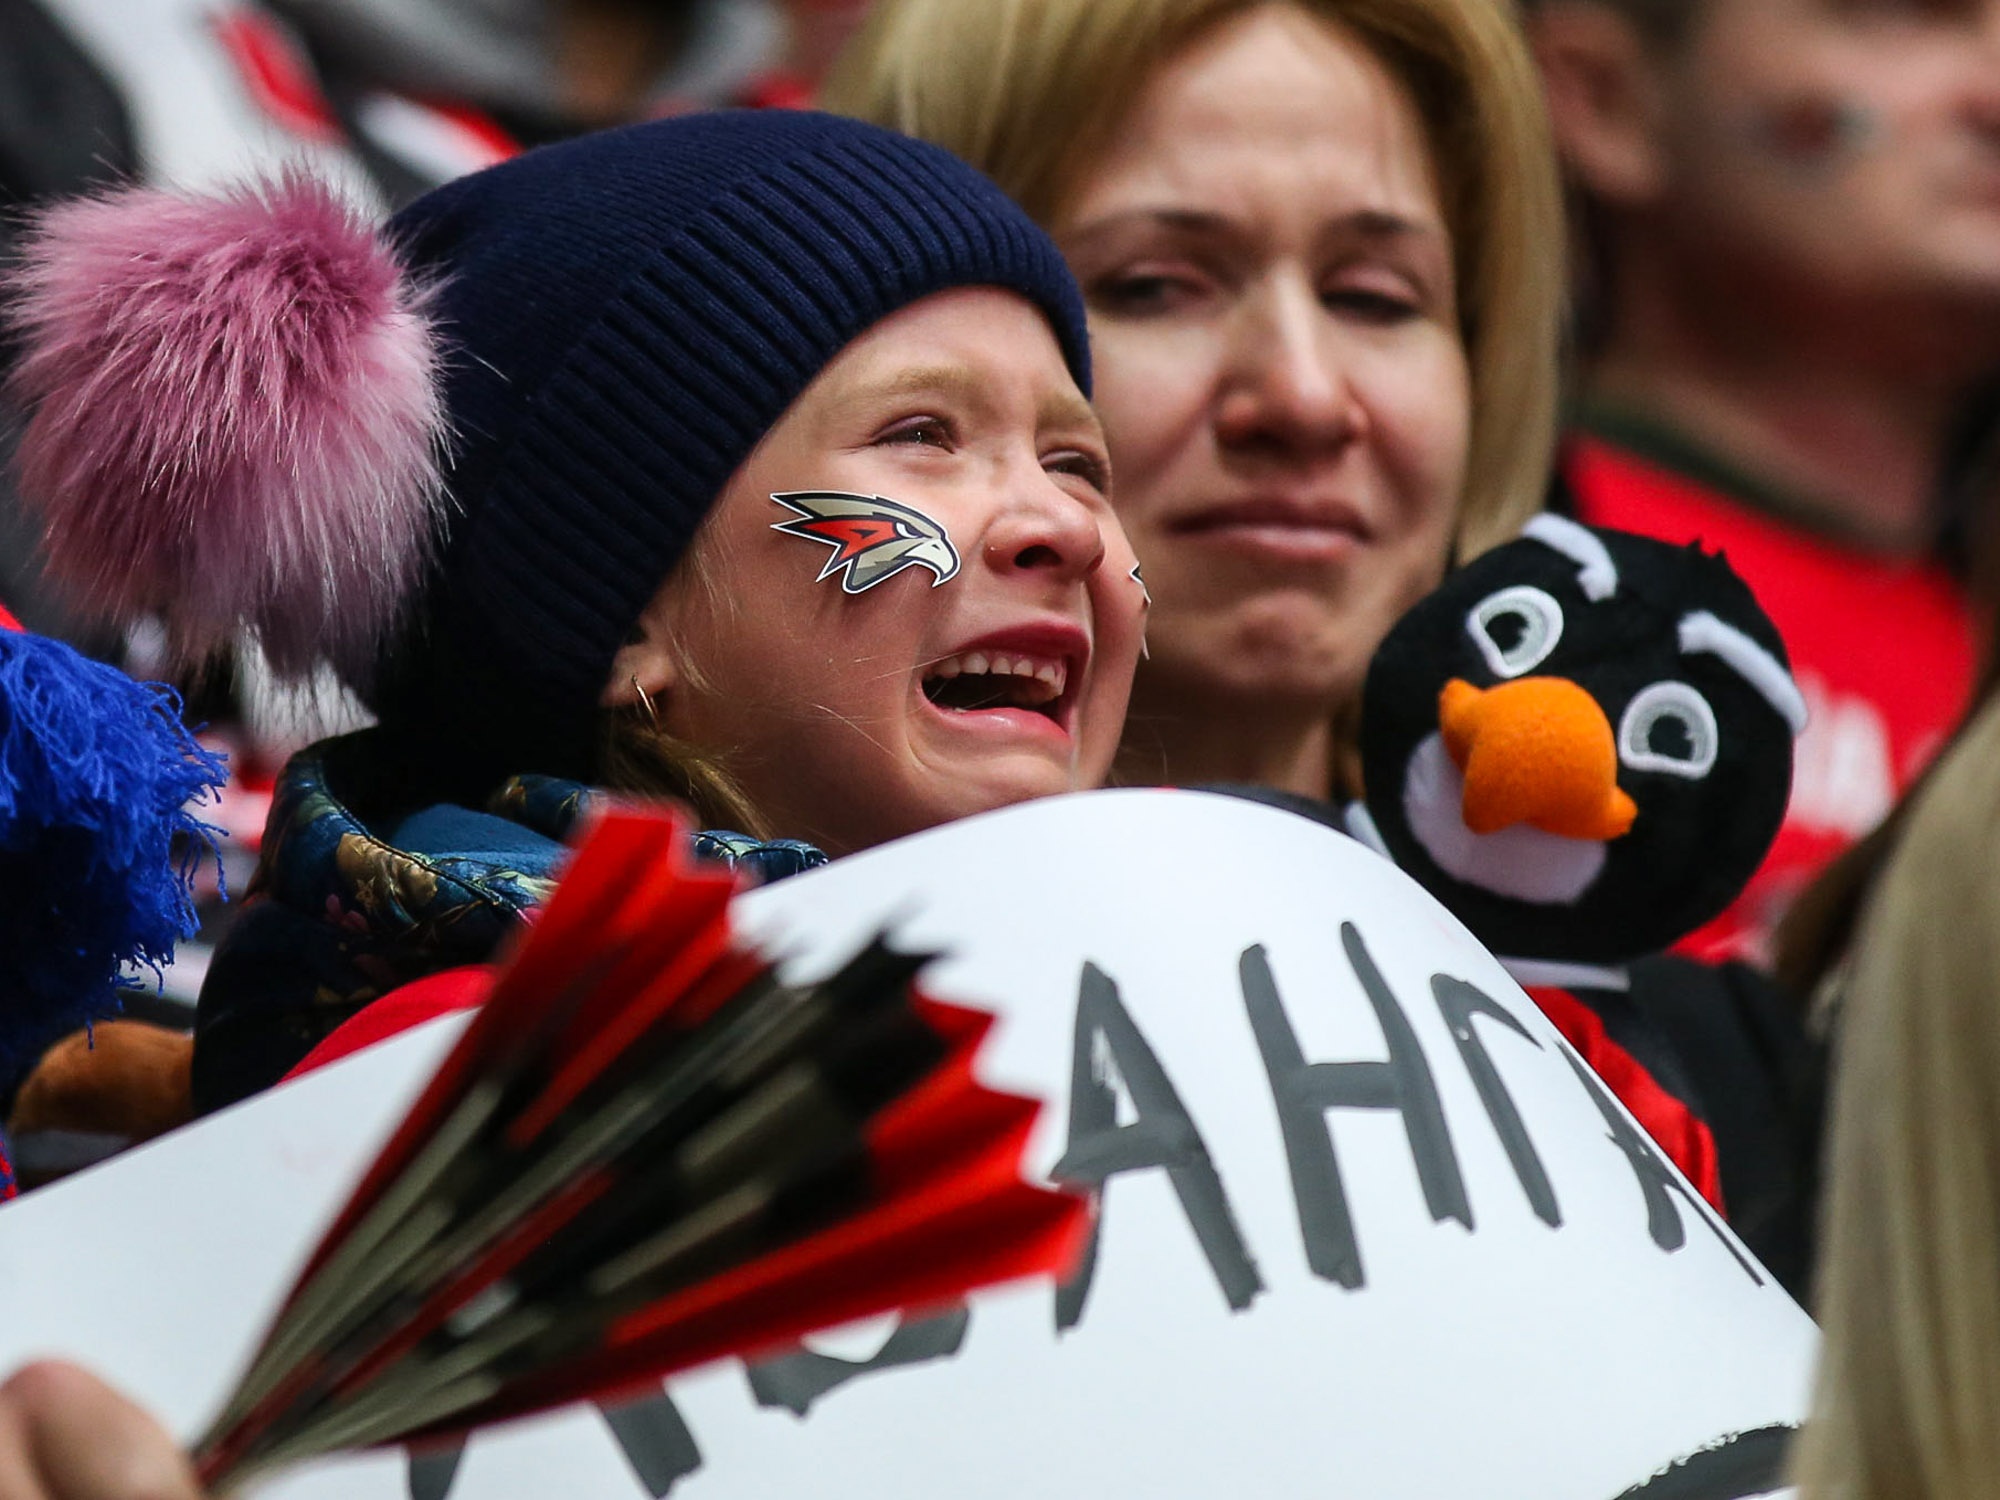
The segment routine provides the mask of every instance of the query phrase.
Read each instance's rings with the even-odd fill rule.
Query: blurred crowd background
[[[1523,15],[1565,185],[1566,227],[1531,221],[1550,269],[1566,276],[1561,445],[1542,500],[1583,520],[1724,546],[1781,625],[1812,712],[1778,849],[1743,900],[1687,946],[1706,957],[1744,957],[1809,983],[1848,904],[1835,892],[1782,956],[1772,947],[1779,917],[1828,861],[1877,828],[1956,723],[1973,691],[1991,563],[1982,533],[2000,485],[2000,28],[1991,0],[1534,0]],[[605,125],[716,107],[813,107],[843,49],[879,11],[830,103],[951,144],[1018,195],[1046,187],[1009,160],[980,160],[1018,96],[965,83],[970,105],[935,104],[923,87],[949,81],[952,28],[981,11],[966,38],[983,46],[1018,24],[1014,0],[951,0],[883,8],[855,0],[0,0],[0,258],[35,205],[119,180],[211,188],[284,163],[304,163],[384,213],[448,179],[541,143]],[[253,867],[270,776],[294,748],[352,719],[337,689],[278,691],[251,649],[182,689],[209,739],[232,752],[228,866],[240,883]],[[140,632],[112,640],[81,627],[41,579],[33,534],[0,478],[0,593],[27,627],[66,638],[142,676],[158,674],[160,646]],[[1515,499],[1467,507],[1467,542],[1485,544],[1522,518]],[[194,1000],[205,949],[193,944],[163,993],[167,1010]],[[1106,25],[1156,29],[1169,10],[1108,8]],[[1051,113],[1048,140],[1091,124],[1085,106]],[[1499,470],[1518,460],[1489,441],[1474,459]],[[1495,416],[1531,433],[1538,415],[1524,406]],[[1532,392],[1537,351],[1523,352],[1520,385]],[[17,426],[0,411],[0,460]],[[1505,408],[1489,381],[1480,407]]]
[[[1944,1027],[1846,1085],[1856,1099],[1920,1095],[1952,1067],[1977,1069],[2000,995],[2000,809],[1987,745],[2000,510],[2000,0],[1532,0],[1520,14],[1462,1],[1524,31],[1537,72],[1508,119],[1445,122],[1477,138],[1441,152],[1441,197],[1484,240],[1455,247],[1468,297],[1487,272],[1526,301],[1488,301],[1463,330],[1475,408],[1459,552],[1496,542],[1542,505],[1586,521],[1723,547],[1783,631],[1810,712],[1779,845],[1742,900],[1685,947],[1775,973],[1822,1040],[1843,1008]],[[985,170],[1041,220],[1079,215],[1074,144],[1116,163],[1119,143],[1198,117],[1214,100],[1148,71],[1197,30],[1173,7],[1104,0],[1097,24],[1133,30],[1131,76],[1098,80],[1038,57],[996,74],[980,36],[1005,31],[1018,0],[15,0],[0,0],[0,260],[27,209],[105,182],[139,179],[202,188],[299,161],[384,213],[455,176],[580,130],[700,109],[834,107],[943,142]],[[247,643],[230,662],[184,684],[191,722],[232,758],[225,879],[248,882],[274,772],[297,747],[355,718],[337,685],[279,692]],[[1994,1158],[1967,1157],[1964,1181],[1985,1183],[1977,1214],[1925,1176],[1925,1200],[1883,1198],[1922,1151],[1923,1121],[1880,1124],[1844,1095],[1831,1176],[1856,1218],[1985,1223],[1996,1215]],[[31,530],[0,481],[0,595],[28,627],[64,637],[142,677],[159,671],[159,642],[83,630],[40,580]],[[1283,366],[1285,329],[1276,323],[1254,442],[1286,444],[1309,419],[1313,369]],[[211,899],[211,924],[157,989],[131,992],[134,1018],[189,1025],[206,951],[229,909]],[[1177,749],[1173,779],[1286,781],[1282,768],[1203,763],[1192,740]],[[2000,1079],[1972,1072],[1936,1106],[2000,1122]],[[1380,52],[1419,11],[1358,0],[1346,12]],[[1544,390],[1535,297],[1560,305],[1561,389]],[[2000,1248],[1983,1230],[1951,1253],[1991,1302]],[[1889,1272],[1835,1276],[1832,1295],[1866,1300]],[[1999,1409],[2000,1393],[1972,1383],[1935,1401]],[[1953,1321],[1927,1303],[1908,1324],[1947,1344]],[[1557,172],[1498,156],[1502,139],[1553,155]],[[1085,253],[1076,267],[1095,319],[1108,306]],[[1285,40],[1230,65],[1283,70]],[[1971,713],[1975,726],[1932,784],[1924,779]],[[1872,1369],[1863,1332],[1835,1344],[1838,1357]],[[1142,674],[1136,711],[1165,713]],[[1539,437],[1552,403],[1559,414],[1553,456]],[[1335,783],[1293,788],[1322,797],[1356,789]],[[1126,515],[1144,558],[1146,517]],[[1821,1454],[1828,1475],[1860,1460]],[[1117,293],[1172,298],[1172,285]]]

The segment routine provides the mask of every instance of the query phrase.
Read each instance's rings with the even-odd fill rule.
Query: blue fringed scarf
[[[187,809],[216,795],[224,775],[224,758],[197,745],[181,722],[179,698],[169,687],[139,683],[45,636],[0,630],[0,1094],[57,1038],[116,1011],[119,974],[133,966],[158,970],[195,926],[191,879],[202,856],[214,853],[215,831]]]

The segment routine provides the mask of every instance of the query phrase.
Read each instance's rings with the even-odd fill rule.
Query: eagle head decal
[[[772,523],[773,530],[823,543],[832,549],[815,582],[842,573],[841,586],[847,594],[859,594],[912,565],[927,568],[934,574],[933,588],[953,578],[960,568],[960,558],[942,525],[919,511],[884,497],[837,491],[774,492],[771,500],[797,513],[795,519]]]

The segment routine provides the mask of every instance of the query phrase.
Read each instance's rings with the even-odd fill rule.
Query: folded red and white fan
[[[1081,1247],[1088,1211],[1083,1199],[1023,1182],[1019,1163],[1040,1104],[978,1085],[971,1064],[992,1017],[925,997],[913,983],[930,955],[900,953],[878,938],[823,982],[792,986],[730,931],[731,877],[691,865],[680,829],[664,815],[619,811],[599,821],[480,1010],[313,1254],[239,1387],[195,1452],[203,1482],[217,1488],[326,1452],[444,1435],[575,1400],[610,1395],[715,1357],[761,1350],[863,1315],[946,1304],[983,1283],[1067,1270]]]

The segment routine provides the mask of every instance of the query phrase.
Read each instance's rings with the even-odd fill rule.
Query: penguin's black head
[[[1778,632],[1721,556],[1542,515],[1519,540],[1487,553],[1450,577],[1397,624],[1373,658],[1364,689],[1362,736],[1367,813],[1390,856],[1450,908],[1491,950],[1506,956],[1591,963],[1618,963],[1667,946],[1721,911],[1746,883],[1775,837],[1789,796],[1793,739],[1805,714]]]

